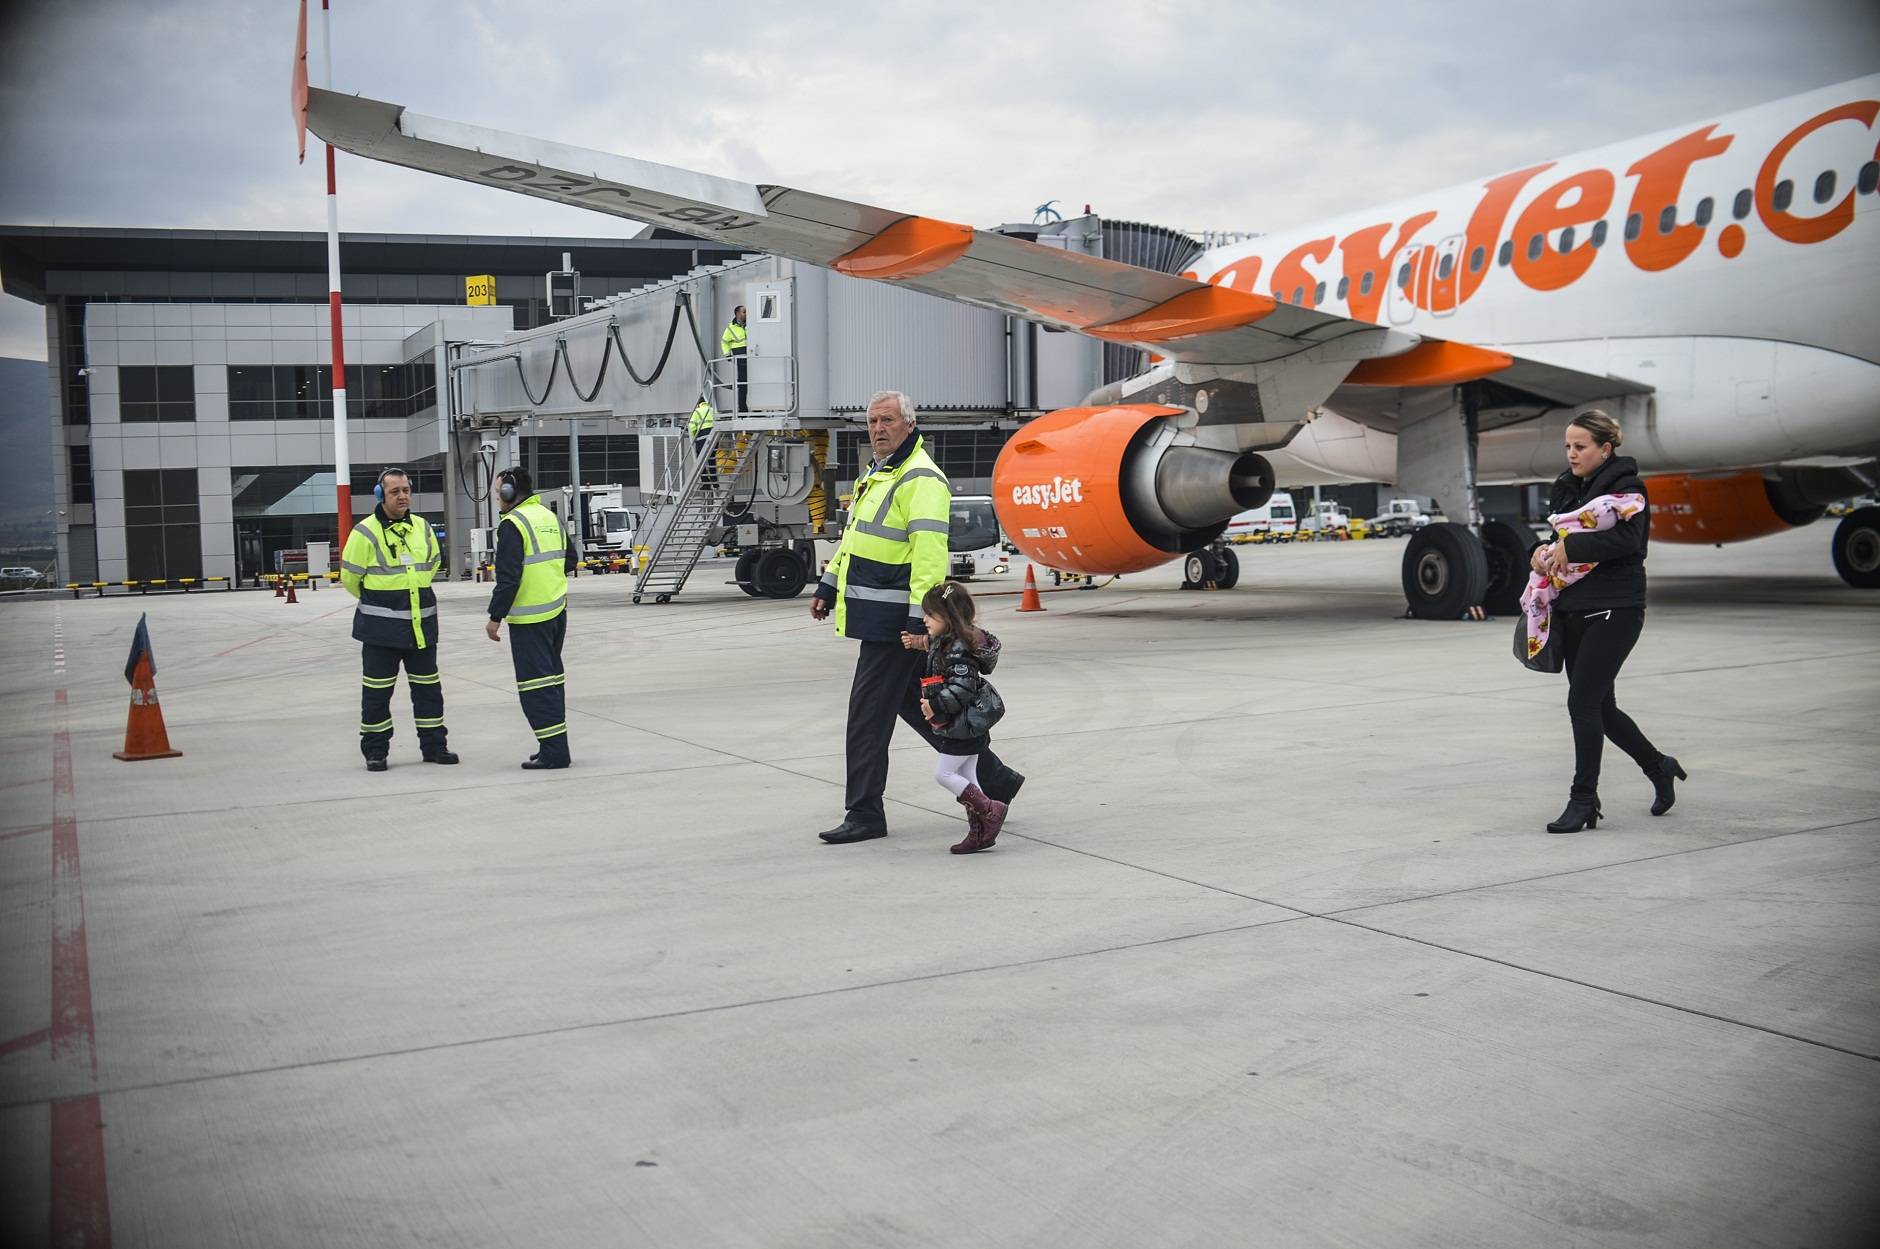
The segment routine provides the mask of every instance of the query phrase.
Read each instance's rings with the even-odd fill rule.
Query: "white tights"
[[[955,755],[938,755],[935,771],[935,779],[957,799],[967,787],[977,785],[977,754]]]

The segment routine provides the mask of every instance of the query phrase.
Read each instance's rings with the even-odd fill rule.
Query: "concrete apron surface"
[[[932,780],[928,748],[899,729],[883,840],[828,848],[813,835],[842,816],[844,711],[855,650],[793,602],[746,599],[709,563],[674,605],[632,607],[626,577],[577,581],[567,646],[571,771],[533,774],[507,650],[482,636],[484,586],[441,586],[444,689],[456,769],[420,763],[401,680],[390,773],[362,770],[351,600],[329,588],[292,605],[252,592],[5,605],[0,666],[0,1156],[7,1244],[217,1246],[1813,1246],[1865,1245],[1880,1216],[1880,725],[1880,600],[1833,579],[1824,524],[1728,551],[1653,547],[1653,608],[1619,686],[1620,704],[1691,772],[1672,814],[1649,817],[1650,785],[1609,747],[1597,831],[1549,837],[1572,767],[1563,680],[1525,672],[1508,654],[1512,625],[1398,621],[1400,541],[1244,549],[1238,590],[1184,594],[1166,569],[1016,613],[1016,594],[981,599],[983,618],[1006,642],[997,748],[1030,779],[994,852],[952,857],[964,813]],[[121,764],[127,646],[148,611],[173,759]]]

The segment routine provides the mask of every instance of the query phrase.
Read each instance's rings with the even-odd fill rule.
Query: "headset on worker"
[[[379,474],[373,490],[375,500],[382,504],[385,498],[384,480],[388,477],[395,475],[409,478],[407,471],[399,467],[385,467]]]
[[[503,502],[513,504],[534,494],[532,482],[526,470],[519,468],[506,468],[497,475],[498,493]]]

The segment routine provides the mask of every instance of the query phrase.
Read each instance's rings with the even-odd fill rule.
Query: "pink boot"
[[[995,842],[1007,813],[1007,804],[990,799],[975,785],[969,785],[959,797],[958,801],[968,811],[968,833],[965,839],[949,848],[951,852],[957,854],[971,853],[991,848]]]

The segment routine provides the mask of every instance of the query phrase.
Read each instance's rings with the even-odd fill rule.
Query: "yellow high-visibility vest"
[[[734,320],[728,323],[721,337],[721,353],[728,356],[747,347],[747,328]]]
[[[946,578],[949,566],[948,542],[951,496],[949,481],[926,452],[917,433],[914,448],[899,465],[868,473],[856,483],[848,526],[822,580],[836,592],[835,624],[841,636],[873,640],[897,640],[911,617],[921,617],[920,603],[926,592]]]
[[[567,580],[565,566],[566,537],[559,520],[534,494],[504,513],[501,523],[514,525],[521,536],[524,548],[522,576],[515,600],[506,616],[511,624],[537,624],[553,619],[565,611]]]
[[[702,399],[693,411],[688,423],[688,436],[696,438],[712,431],[715,421],[715,410],[707,400]]]
[[[430,586],[442,559],[431,525],[414,513],[388,525],[382,524],[376,510],[355,524],[342,551],[340,584],[359,601],[355,617],[354,637],[381,645],[402,646],[406,621],[418,649],[426,648],[426,621],[435,634],[436,602]]]

